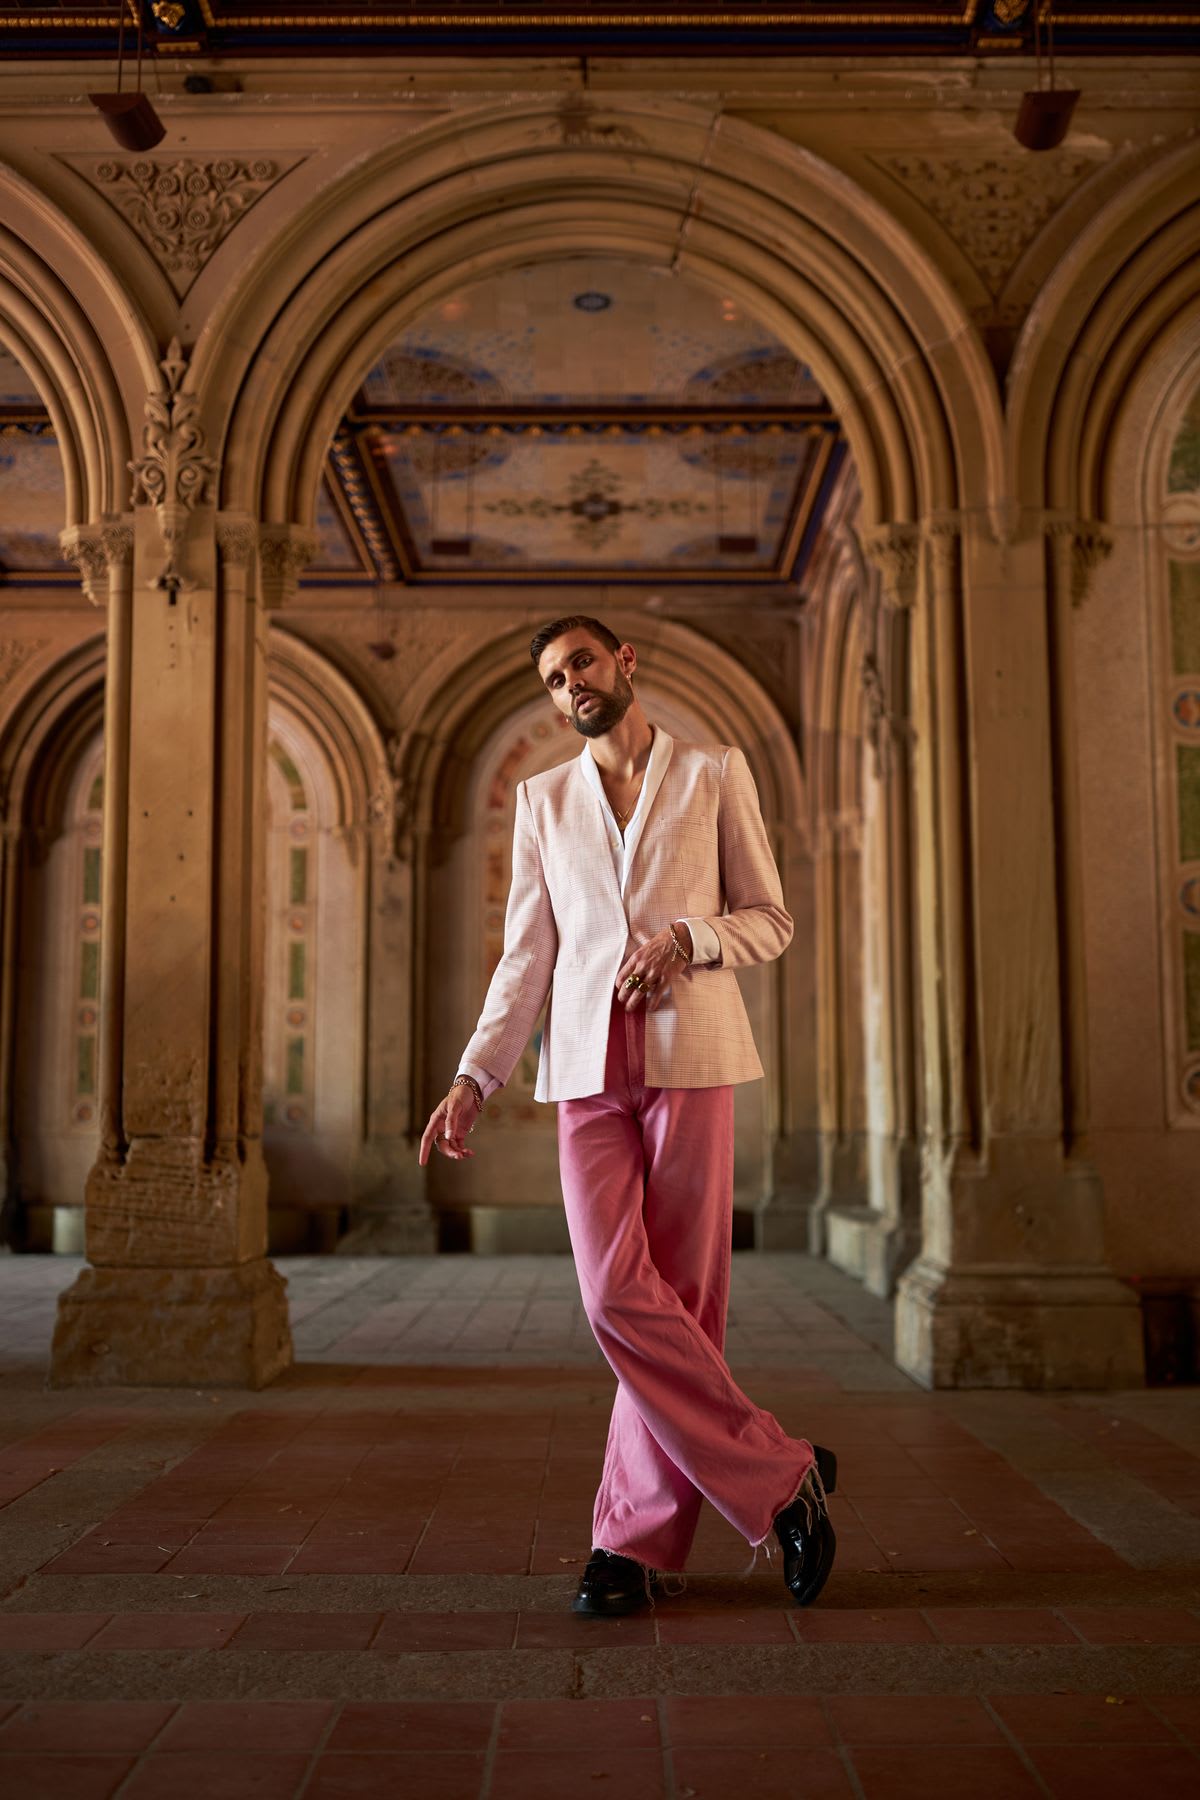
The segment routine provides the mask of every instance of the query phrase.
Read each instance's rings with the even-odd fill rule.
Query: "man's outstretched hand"
[[[653,1012],[663,1004],[673,979],[688,965],[679,956],[669,928],[665,928],[635,950],[621,967],[616,980],[616,992],[619,1003],[629,1012],[643,1006],[647,1012]],[[690,932],[685,924],[675,923],[675,934],[688,957],[693,953]],[[630,976],[639,977],[641,985],[630,985]]]
[[[419,1164],[425,1167],[434,1149],[453,1161],[472,1157],[476,1153],[467,1147],[465,1140],[480,1115],[480,1109],[470,1088],[462,1084],[453,1086],[431,1115],[422,1137],[419,1153]]]

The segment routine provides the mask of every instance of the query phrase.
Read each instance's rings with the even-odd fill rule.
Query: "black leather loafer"
[[[784,1554],[784,1579],[798,1607],[808,1606],[818,1597],[830,1574],[836,1551],[836,1538],[824,1501],[824,1495],[832,1494],[836,1489],[837,1459],[834,1453],[820,1446],[814,1446],[816,1471],[820,1485],[806,1477],[797,1498],[774,1520],[774,1529]]]
[[[596,1616],[623,1616],[651,1604],[652,1594],[658,1584],[657,1574],[627,1557],[596,1549],[587,1564],[572,1605],[573,1612]]]

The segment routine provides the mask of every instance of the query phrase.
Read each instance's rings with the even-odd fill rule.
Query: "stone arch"
[[[191,379],[214,426],[225,421],[223,503],[278,524],[310,524],[321,459],[350,391],[404,321],[468,278],[517,262],[602,250],[648,260],[728,289],[810,363],[843,422],[859,465],[867,524],[908,521],[938,509],[988,506],[1004,480],[998,394],[977,335],[944,278],[878,203],[819,158],[754,127],[677,103],[622,104],[579,144],[556,110],[531,101],[517,109],[482,109],[472,121],[440,122],[369,159],[276,247],[261,271],[215,315],[197,344]]]
[[[148,319],[95,247],[42,193],[10,167],[0,171],[0,339],[26,369],[48,409],[63,458],[66,494],[64,526],[79,526],[123,511],[128,502],[133,423],[141,419],[146,394],[160,385],[159,356]]]
[[[1181,467],[1171,480],[1172,451],[1185,420],[1200,408],[1200,303],[1163,309],[1159,330],[1144,339],[1094,474],[1109,549],[1072,621],[1063,701],[1071,728],[1076,798],[1072,844],[1078,949],[1073,969],[1076,1042],[1075,1108],[1078,1149],[1104,1182],[1109,1257],[1117,1273],[1145,1280],[1153,1293],[1187,1292],[1194,1284],[1196,1257],[1196,1150],[1200,1119],[1200,996],[1197,874],[1200,850],[1190,823],[1200,789],[1191,696],[1200,691],[1200,658],[1189,623],[1200,606],[1200,484]]]
[[[1065,252],[1028,319],[1014,355],[1009,381],[1008,484],[1015,501],[1035,509],[1049,507],[1085,521],[1104,519],[1122,504],[1113,487],[1111,449],[1114,429],[1137,372],[1170,322],[1195,303],[1200,284],[1200,204],[1196,199],[1200,149],[1190,141],[1173,149],[1126,183]]]
[[[302,734],[325,805],[324,826],[353,930],[344,1011],[354,1012],[353,1052],[342,1069],[344,1030],[324,1061],[353,1094],[339,1110],[353,1120],[339,1132],[338,1196],[347,1204],[385,1180],[391,1144],[407,1129],[389,1061],[387,1006],[376,1005],[370,979],[373,936],[390,905],[389,873],[394,867],[394,810],[387,749],[379,725],[357,690],[322,654],[287,631],[274,630],[267,649],[268,718],[287,734]],[[57,660],[23,695],[0,737],[0,803],[15,828],[4,836],[0,915],[3,981],[0,987],[0,1126],[7,1194],[14,1195],[14,1056],[23,956],[19,919],[31,870],[59,838],[81,758],[105,729],[105,637],[96,635]],[[77,1202],[82,1203],[85,1166],[81,1165]],[[401,981],[407,978],[407,957],[399,957]],[[100,1028],[111,1030],[111,1005]]]
[[[432,997],[422,944],[428,942],[451,847],[470,829],[477,764],[506,723],[539,703],[528,651],[529,638],[540,619],[531,617],[529,624],[436,661],[427,671],[396,761],[412,845],[415,956],[412,999],[414,1047],[412,1115],[423,1123],[443,1071],[432,1069]],[[636,644],[643,683],[711,739],[739,745],[746,753],[775,846],[788,902],[800,919],[809,914],[808,806],[800,757],[785,721],[758,682],[726,651],[679,621],[605,606],[604,619]],[[770,1142],[760,1179],[765,1191],[773,1188],[776,1143],[797,1111],[792,1090],[798,1077],[793,1040],[803,974],[800,962],[787,958],[760,973],[762,991],[747,996],[757,1013],[764,1064],[775,1073],[764,1101],[762,1131]],[[443,1055],[457,1055],[458,1043],[438,1046]],[[469,1002],[477,1010],[481,994],[474,992]]]

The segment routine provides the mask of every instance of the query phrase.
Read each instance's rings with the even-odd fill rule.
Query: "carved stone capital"
[[[66,527],[59,533],[59,542],[65,557],[79,568],[85,597],[94,605],[106,604],[109,593],[109,574],[111,569],[130,565],[133,554],[133,528],[121,515],[112,515],[94,523]]]
[[[109,562],[104,548],[100,527],[92,525],[75,525],[64,528],[59,535],[59,542],[65,558],[79,569],[84,596],[93,606],[107,603]]]
[[[295,525],[263,525],[259,531],[259,544],[262,596],[264,604],[268,609],[276,608],[295,596],[300,575],[316,555],[317,541],[315,533]]]
[[[231,569],[248,570],[252,565],[258,548],[259,534],[257,523],[246,514],[222,511],[218,514],[216,531],[218,550],[224,567]]]
[[[922,543],[921,528],[915,524],[885,524],[861,535],[862,552],[881,575],[883,601],[891,610],[906,610],[912,606],[916,598]]]
[[[132,565],[134,550],[134,531],[131,523],[117,515],[101,524],[100,535],[105,555],[111,568],[123,568]]]
[[[932,514],[924,523],[924,541],[928,547],[935,586],[942,587],[953,579],[957,566],[963,531],[962,520],[956,513]]]
[[[1099,521],[1082,519],[1065,515],[1058,515],[1047,518],[1045,529],[1057,562],[1065,571],[1071,604],[1075,608],[1080,607],[1086,598],[1094,572],[1107,558],[1113,549],[1113,538],[1107,528]]]

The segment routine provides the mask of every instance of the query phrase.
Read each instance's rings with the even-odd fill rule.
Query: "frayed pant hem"
[[[756,1560],[758,1550],[765,1547],[769,1558],[771,1553],[769,1543],[776,1519],[799,1499],[804,1499],[808,1526],[812,1525],[811,1511],[814,1500],[822,1506],[827,1504],[814,1450],[812,1460],[787,1501],[774,1514],[766,1532],[759,1540],[748,1539],[748,1544],[754,1552]],[[756,1565],[752,1561],[750,1569]]]

